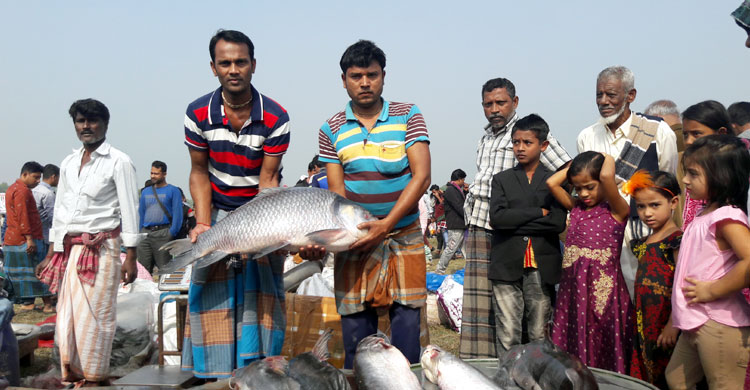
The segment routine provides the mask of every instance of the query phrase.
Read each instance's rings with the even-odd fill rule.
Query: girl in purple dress
[[[628,202],[620,196],[615,180],[615,163],[613,157],[590,151],[576,155],[569,167],[558,172],[547,181],[548,187],[557,200],[570,211],[570,220],[568,229],[552,330],[552,341],[566,351],[579,357],[586,365],[627,374],[632,342],[632,307],[620,266],[620,251],[629,210]],[[573,198],[562,186],[566,179],[576,189],[577,199]]]

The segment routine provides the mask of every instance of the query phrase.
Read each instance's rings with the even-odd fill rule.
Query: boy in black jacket
[[[513,168],[493,176],[490,203],[490,223],[493,229],[489,276],[492,282],[498,356],[522,341],[522,319],[526,320],[529,341],[543,339],[545,327],[551,315],[553,302],[554,286],[559,280],[561,269],[561,255],[558,236],[565,228],[566,211],[553,198],[546,186],[546,180],[554,173],[540,163],[540,156],[548,145],[547,137],[549,130],[547,123],[536,114],[531,114],[517,121],[512,131],[512,142],[514,154],[519,163]]]

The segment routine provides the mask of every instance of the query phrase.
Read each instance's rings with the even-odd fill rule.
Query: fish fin
[[[252,255],[252,259],[257,259],[262,257],[268,255],[268,254],[281,249],[285,247],[291,243],[288,242],[283,242],[281,244],[269,247],[263,248],[254,254]]]
[[[170,254],[174,256],[178,256],[190,251],[192,247],[192,243],[189,238],[173,240],[163,245],[158,249],[161,251],[169,251]]]
[[[328,348],[328,343],[332,337],[333,329],[328,329],[322,334],[316,342],[312,350],[312,354],[320,361],[326,361],[330,358],[330,354]]]
[[[195,268],[203,268],[212,264],[224,258],[230,254],[222,251],[214,251],[207,254],[195,260]]]
[[[306,237],[318,244],[324,244],[336,241],[344,236],[348,232],[344,229],[337,228],[335,229],[324,229],[307,233]]]
[[[162,267],[159,267],[158,272],[161,275],[172,273],[192,263],[196,260],[193,255],[192,251],[188,251],[179,255],[175,257],[169,262]]]

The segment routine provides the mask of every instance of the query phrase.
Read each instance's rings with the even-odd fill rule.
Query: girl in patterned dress
[[[672,326],[671,315],[671,297],[675,266],[682,234],[672,217],[679,202],[680,188],[676,179],[671,173],[658,171],[651,175],[644,171],[637,171],[623,187],[623,191],[634,198],[639,218],[652,230],[652,234],[645,238],[631,240],[630,247],[638,260],[634,291],[636,320],[632,355],[630,365],[630,375],[649,382],[663,389],[668,389],[664,373],[680,331]]]
[[[726,135],[709,135],[699,139],[686,148],[683,158],[685,173],[683,181],[694,199],[706,201],[706,205],[685,229],[675,272],[672,300],[672,322],[681,332],[666,371],[667,382],[671,389],[690,389],[705,376],[710,388],[726,390],[742,389],[750,355],[750,307],[740,290],[750,284],[750,231],[748,227],[747,206],[750,170],[750,157],[744,143],[735,137]]]
[[[632,307],[620,266],[620,253],[626,221],[629,214],[629,204],[620,196],[615,180],[615,160],[610,156],[590,151],[579,154],[566,169],[561,170],[547,180],[547,184],[554,197],[570,211],[570,219],[563,258],[562,271],[559,287],[552,330],[552,341],[566,351],[579,357],[586,365],[627,374],[632,340]],[[577,199],[573,198],[562,186],[566,179],[572,184],[577,193]]]

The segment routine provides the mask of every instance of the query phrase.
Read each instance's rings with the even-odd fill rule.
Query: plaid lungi
[[[337,309],[340,315],[349,315],[364,311],[368,308],[387,308],[394,302],[414,308],[424,306],[426,299],[426,265],[424,245],[420,227],[415,222],[408,226],[392,232],[384,241],[369,252],[360,252],[348,251],[339,253],[335,256],[334,271],[334,286]]]
[[[286,326],[285,295],[283,284],[283,259],[279,256],[271,254],[266,256],[241,262],[241,268],[230,267],[225,259],[210,266],[193,270],[188,295],[188,315],[184,338],[182,356],[182,369],[202,378],[218,378],[229,377],[234,369],[243,367],[255,360],[281,354]],[[220,219],[225,213],[221,211],[215,220]]]
[[[42,240],[34,240],[37,247],[35,254],[31,256],[26,253],[27,244],[16,246],[4,246],[3,250],[5,255],[5,270],[13,284],[16,303],[25,298],[45,297],[52,295],[47,286],[40,282],[35,275],[35,267],[45,258],[47,251],[47,244]]]
[[[84,378],[89,381],[101,381],[109,378],[109,367],[113,341],[116,329],[116,298],[121,276],[120,246],[121,240],[116,238],[103,241],[100,250],[99,265],[93,286],[80,280],[76,261],[68,261],[64,276],[59,286],[55,338],[55,342],[59,349],[63,380],[74,381]],[[85,245],[73,245],[70,251],[70,259],[78,259]]]
[[[490,262],[491,238],[493,232],[472,225],[469,229],[465,245],[466,253],[466,260],[463,295],[463,304],[459,356],[464,359],[473,358],[496,358],[496,348],[495,325],[492,301],[492,284],[488,277],[488,270]]]

